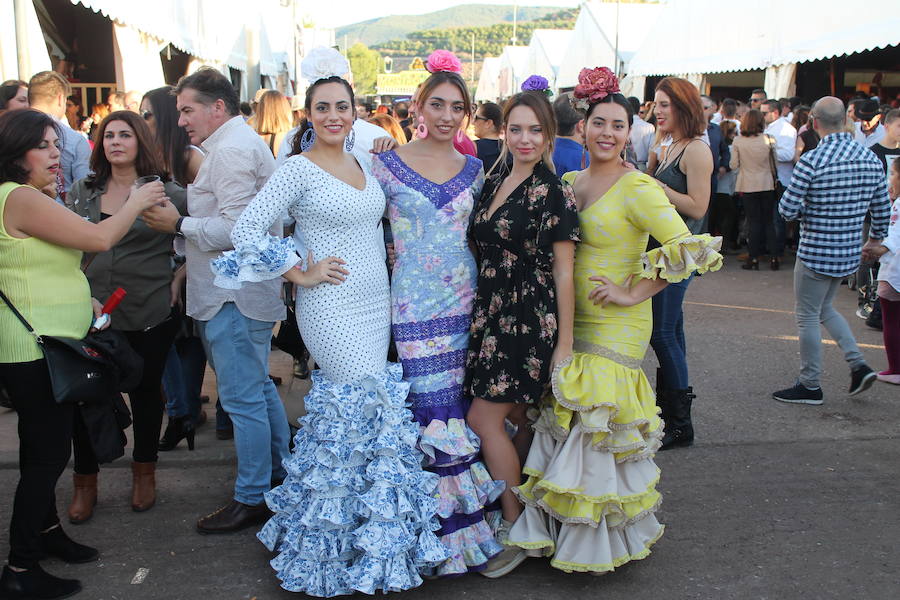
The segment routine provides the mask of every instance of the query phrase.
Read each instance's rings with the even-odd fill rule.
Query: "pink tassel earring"
[[[419,115],[418,120],[418,125],[416,129],[418,138],[423,139],[427,138],[428,134],[428,130],[424,122],[424,116]]]
[[[462,144],[464,140],[465,136],[465,135],[462,130],[463,129],[458,129],[455,135],[455,139],[458,144]]]

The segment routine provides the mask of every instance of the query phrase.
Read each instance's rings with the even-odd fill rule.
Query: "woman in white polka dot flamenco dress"
[[[327,597],[359,592],[400,591],[421,585],[420,572],[429,571],[450,555],[434,533],[439,528],[435,496],[439,477],[422,469],[423,454],[416,447],[418,428],[406,403],[410,385],[402,381],[402,367],[386,361],[390,332],[390,293],[380,226],[386,199],[376,179],[343,146],[353,121],[354,102],[349,85],[339,76],[316,80],[307,93],[306,109],[315,131],[315,142],[279,168],[239,218],[231,236],[235,249],[213,262],[218,284],[226,286],[282,276],[298,284],[296,301],[299,330],[320,370],[313,371],[312,388],[305,399],[307,415],[301,418],[293,453],[284,465],[288,474],[283,483],[265,495],[273,515],[257,536],[276,556],[271,563],[286,590]],[[286,212],[297,221],[293,239],[274,239],[266,230]]]

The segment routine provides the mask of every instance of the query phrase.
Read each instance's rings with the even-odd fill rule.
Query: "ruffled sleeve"
[[[295,155],[275,171],[264,186],[243,212],[232,230],[231,239],[234,249],[223,253],[220,257],[211,261],[211,268],[216,276],[214,282],[216,286],[228,289],[239,289],[244,282],[258,282],[277,278],[299,263],[301,259],[293,239],[276,237],[268,233],[274,222],[281,223],[284,213],[290,213],[304,198],[306,190],[305,163],[307,159]]]
[[[671,283],[676,283],[688,278],[694,273],[703,273],[721,268],[723,259],[720,253],[722,238],[703,234],[691,234],[681,217],[670,203],[661,187],[651,178],[644,174],[633,174],[626,187],[625,198],[628,219],[637,228],[647,232],[655,239],[661,241],[661,246],[642,254],[642,278],[654,279],[660,277]]]

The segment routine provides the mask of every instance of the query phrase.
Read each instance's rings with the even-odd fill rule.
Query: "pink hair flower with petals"
[[[575,104],[578,109],[587,110],[590,104],[598,102],[607,96],[611,94],[620,92],[618,79],[608,67],[598,67],[593,69],[582,69],[578,77],[578,82],[573,91],[573,95],[576,100]]]
[[[445,50],[436,50],[430,54],[426,62],[426,70],[431,73],[435,73],[443,71],[458,73],[462,72],[462,66],[461,62],[452,52]]]

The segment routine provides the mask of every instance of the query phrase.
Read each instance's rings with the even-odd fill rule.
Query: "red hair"
[[[706,131],[707,123],[703,110],[699,91],[695,85],[685,79],[674,77],[666,77],[659,82],[655,91],[665,93],[669,98],[673,110],[672,119],[682,135],[690,137],[701,136]]]

